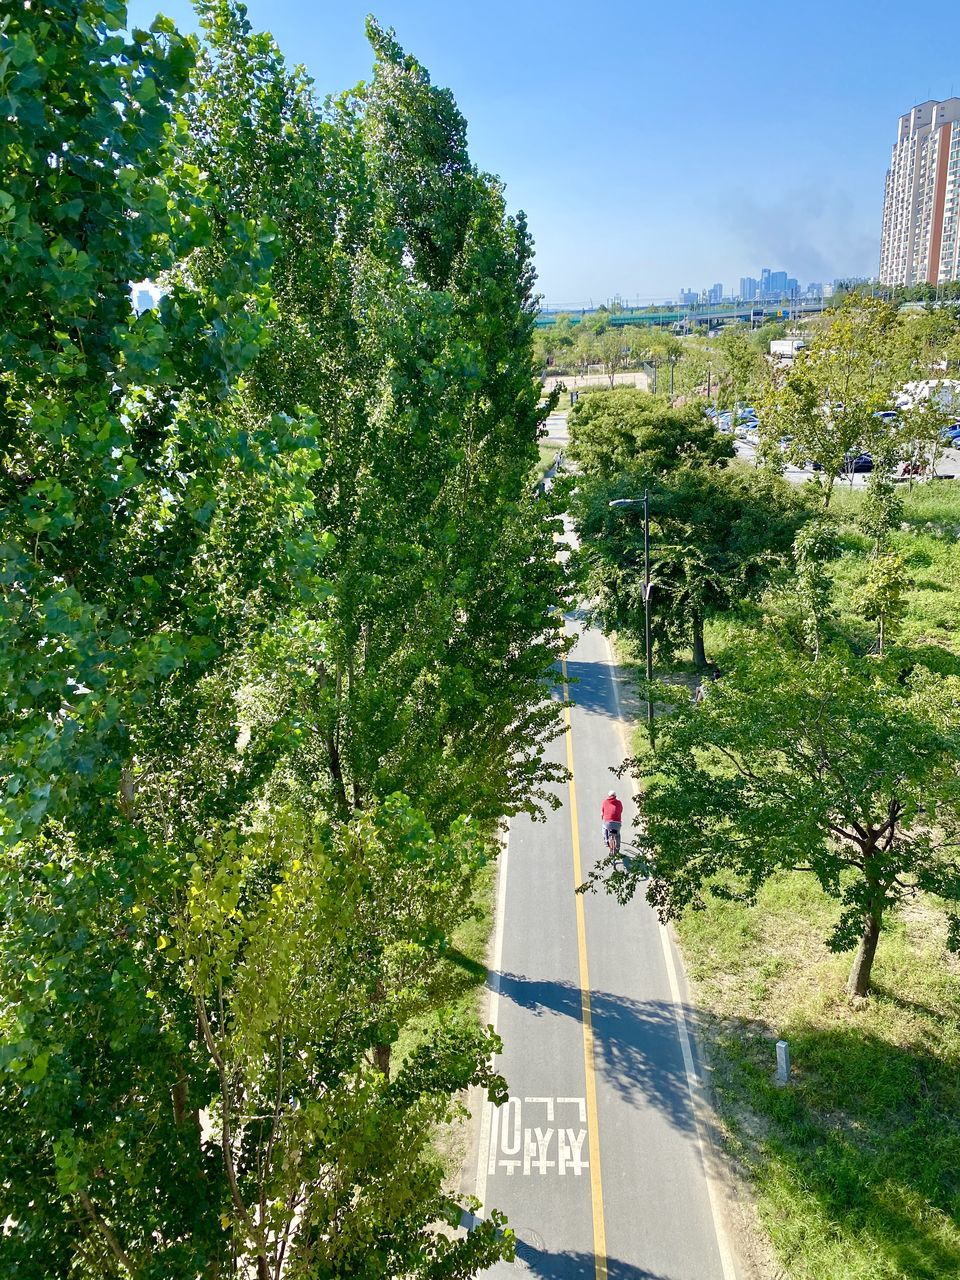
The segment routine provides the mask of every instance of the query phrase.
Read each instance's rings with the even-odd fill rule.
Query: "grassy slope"
[[[538,443],[539,455],[539,459],[536,469],[536,478],[541,479],[553,465],[559,445],[554,444],[550,444],[543,442]]]
[[[413,1022],[400,1037],[395,1048],[395,1062],[401,1062],[420,1039],[436,1025],[447,1025],[453,1022],[471,1022],[479,1026],[486,1025],[486,1006],[487,954],[494,923],[497,862],[492,858],[478,876],[473,895],[474,915],[461,924],[451,939],[451,947],[438,978],[438,1008],[434,1013]],[[434,1145],[436,1153],[443,1165],[450,1190],[456,1192],[470,1137],[464,1121],[469,1117],[464,1106],[436,1133]]]
[[[855,1008],[843,996],[850,955],[833,956],[823,944],[838,909],[809,876],[784,875],[766,886],[756,908],[719,902],[681,921],[679,933],[702,1015],[702,1031],[712,1058],[720,1110],[756,1188],[759,1212],[788,1277],[801,1280],[880,1280],[960,1277],[960,962],[945,953],[945,911],[931,900],[916,900],[883,934],[875,968],[876,992]],[[905,529],[894,539],[915,580],[901,642],[938,669],[960,670],[960,485],[926,485],[906,494]],[[843,553],[836,567],[836,602],[846,627],[859,628],[843,604],[864,573],[861,537],[851,522],[860,496],[846,492],[835,498],[836,513],[844,520]],[[743,625],[726,621],[708,634],[708,647],[723,667],[726,652],[748,639]],[[774,1085],[774,1041],[782,1037],[790,1041],[795,1079],[786,1090]],[[869,644],[871,627],[864,623],[859,632]]]

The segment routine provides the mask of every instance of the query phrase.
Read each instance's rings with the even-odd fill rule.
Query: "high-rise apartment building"
[[[933,283],[960,278],[960,97],[941,101],[929,101],[915,106],[910,112],[900,117],[897,140],[893,148],[890,168],[886,176],[879,277],[881,283],[910,285],[924,282]]]
[[[752,301],[756,299],[758,292],[759,284],[758,280],[752,277],[740,277],[739,296],[742,301]]]

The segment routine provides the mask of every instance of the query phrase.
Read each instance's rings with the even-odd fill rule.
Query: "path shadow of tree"
[[[739,1044],[725,1073],[735,1111],[743,1105],[763,1122],[759,1127],[741,1112],[740,1130],[750,1161],[763,1184],[786,1178],[803,1224],[782,1215],[787,1196],[781,1186],[777,1219],[784,1221],[792,1248],[801,1247],[804,1231],[819,1233],[834,1249],[845,1241],[862,1257],[884,1259],[883,1273],[918,1280],[942,1280],[960,1275],[960,1065],[949,1053],[937,1056],[926,1044],[895,1044],[859,1027],[832,1028],[808,1027],[790,1036],[795,1078],[788,1088],[776,1088],[771,1077],[771,1035],[750,1037],[732,1026],[723,1031]],[[804,1206],[813,1199],[817,1211]]]
[[[597,1272],[595,1255],[589,1252],[571,1251],[553,1253],[546,1249],[533,1246],[517,1239],[516,1256],[526,1267],[527,1273],[542,1280],[596,1280]],[[674,1280],[667,1275],[608,1256],[606,1260],[606,1275],[609,1280]]]
[[[597,1072],[618,1094],[632,1102],[657,1106],[681,1132],[693,1134],[695,1126],[674,1007],[667,1001],[641,1002],[605,991],[592,991],[590,996]],[[514,973],[500,974],[500,995],[539,1016],[561,1016],[582,1020],[582,997],[578,985],[563,981],[530,979]]]
[[[940,645],[929,643],[919,643],[901,647],[905,662],[920,664],[941,675],[960,675],[960,655]]]
[[[594,662],[568,659],[566,664],[571,701],[584,710],[610,718],[616,718],[616,703],[611,678],[611,668],[605,662]]]

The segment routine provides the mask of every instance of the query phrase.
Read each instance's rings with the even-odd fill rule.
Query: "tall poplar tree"
[[[430,1141],[471,1081],[503,1097],[489,1061],[495,1038],[448,1014],[453,930],[473,911],[472,894],[503,814],[534,807],[551,775],[538,758],[557,721],[541,680],[558,650],[562,579],[529,483],[541,418],[532,372],[532,251],[523,220],[507,218],[500,184],[473,169],[456,105],[384,31],[370,27],[377,63],[372,83],[322,110],[308,82],[228,3],[203,3],[200,59],[165,20],[127,37],[123,5],[79,0],[22,10],[0,33],[0,51],[15,69],[1,135],[8,173],[0,260],[15,316],[3,347],[2,750],[5,820],[0,1160],[6,1219],[0,1265],[16,1275],[341,1276],[468,1276],[511,1250],[496,1216],[459,1240],[437,1226],[460,1218]],[[160,308],[133,317],[128,282],[163,279]]]

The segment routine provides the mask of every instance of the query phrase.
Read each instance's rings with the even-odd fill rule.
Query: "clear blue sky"
[[[945,0],[929,12],[870,0],[805,0],[801,4],[756,0],[602,0],[598,3],[526,0],[248,0],[249,19],[272,32],[290,62],[303,62],[322,93],[338,92],[369,76],[372,59],[364,37],[364,17],[371,10],[427,68],[434,82],[451,88],[468,122],[471,153],[477,165],[504,178],[510,207],[525,209],[536,244],[540,289],[549,303],[582,304],[620,294],[630,299],[675,297],[681,286],[731,285],[767,266],[798,276],[802,284],[846,274],[873,275],[877,268],[883,182],[899,115],[925,99],[960,95],[960,6]],[[130,21],[143,26],[160,10],[188,30],[196,26],[189,0],[131,0]]]

